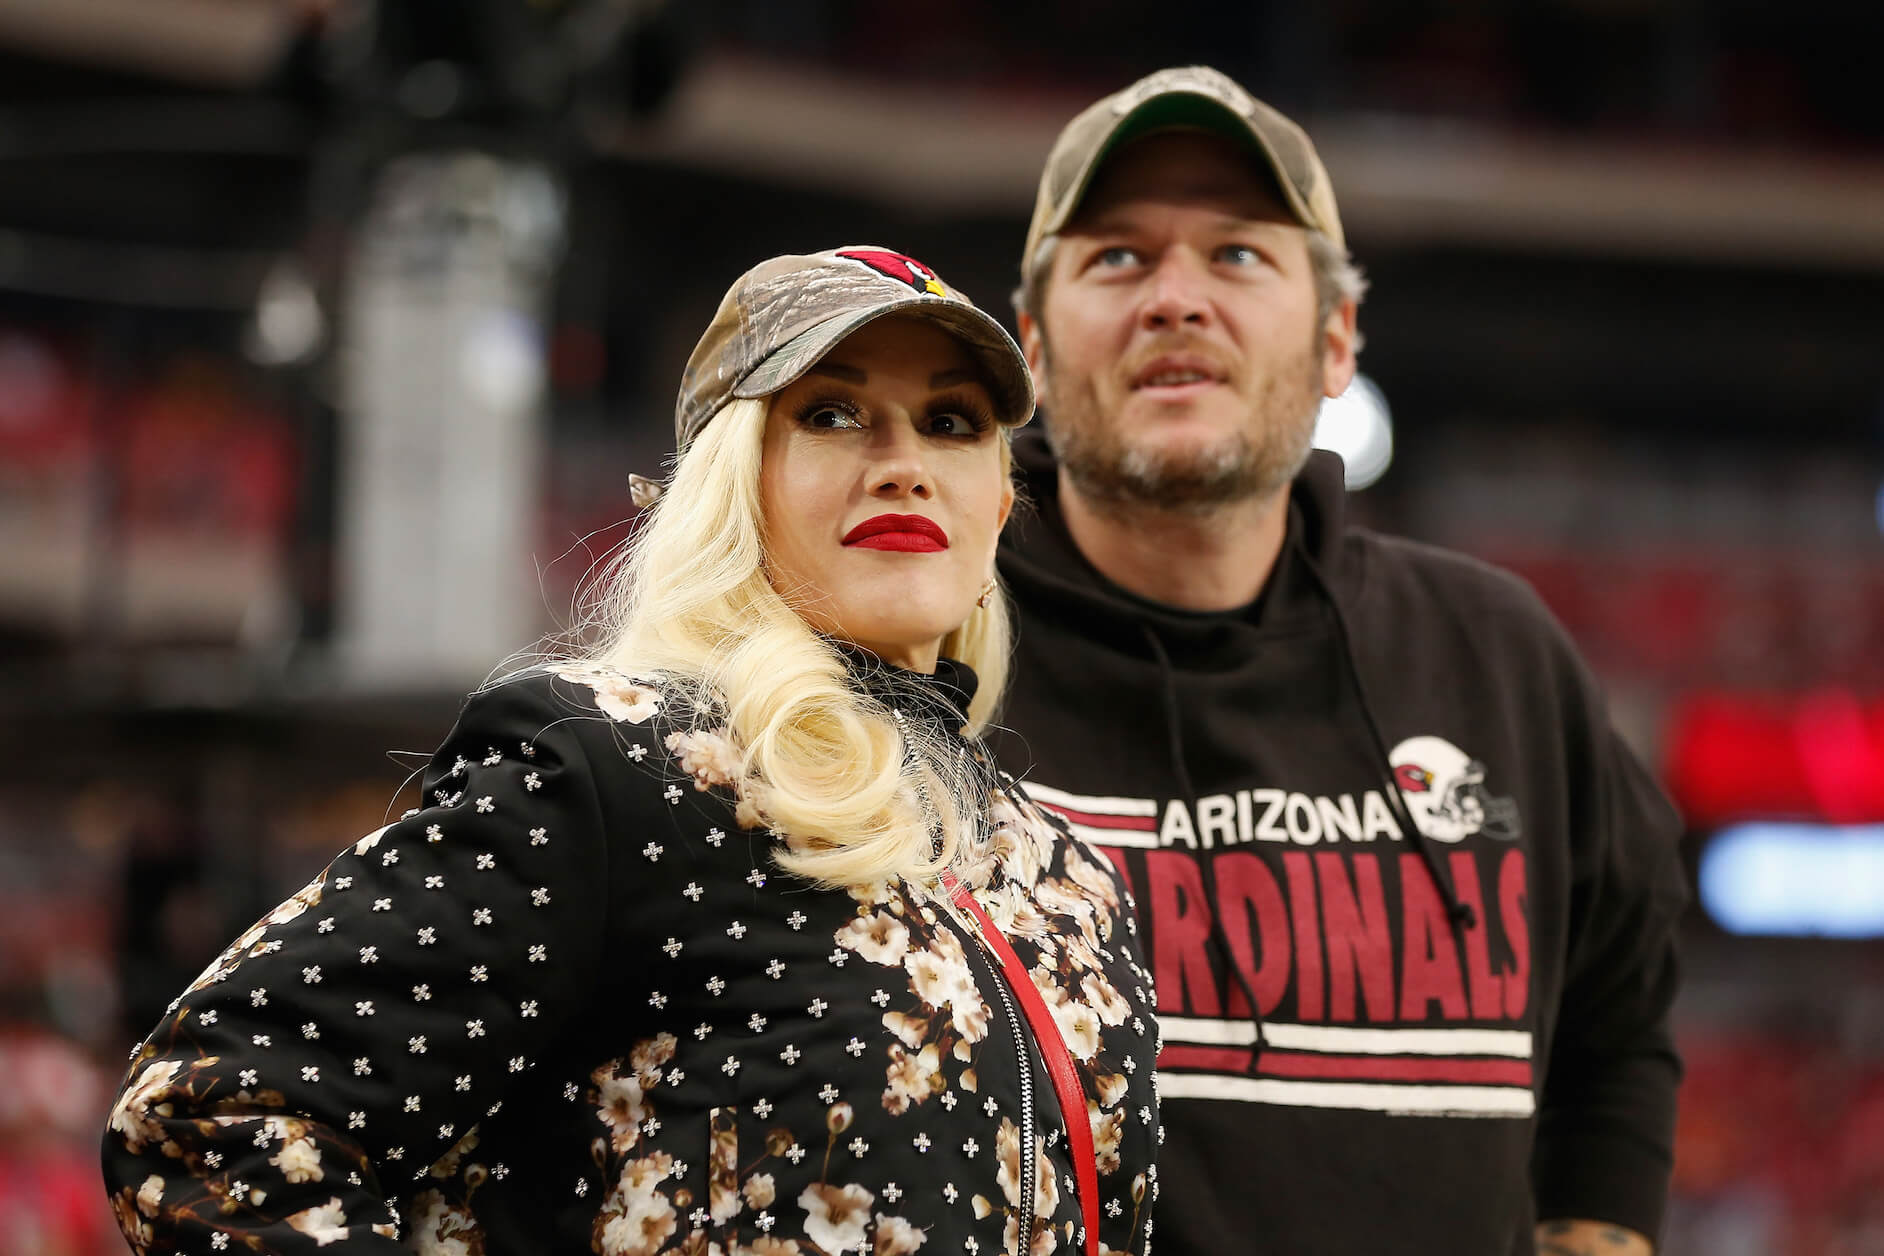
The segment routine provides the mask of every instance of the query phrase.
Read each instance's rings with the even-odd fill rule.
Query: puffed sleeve
[[[106,1129],[102,1161],[118,1220],[134,1251],[312,1250],[344,1240],[348,1251],[399,1251],[396,1201],[411,1182],[489,1116],[581,1009],[581,974],[595,972],[607,929],[609,848],[586,740],[612,754],[618,747],[581,731],[593,726],[545,675],[533,674],[475,694],[424,776],[425,807],[345,849],[318,877],[240,936],[179,999],[134,1057]]]

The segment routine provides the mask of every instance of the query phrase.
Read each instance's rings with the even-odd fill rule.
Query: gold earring
[[[978,607],[985,609],[988,605],[997,588],[996,580],[991,576],[982,589],[977,601]]]

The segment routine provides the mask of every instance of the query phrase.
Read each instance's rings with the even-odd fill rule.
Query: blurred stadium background
[[[626,475],[659,467],[680,365],[726,282],[763,255],[872,240],[918,254],[988,307],[1004,311],[1039,164],[1058,125],[1083,103],[1161,64],[1211,61],[1308,123],[1333,173],[1355,251],[1372,278],[1363,364],[1392,409],[1393,462],[1358,501],[1367,521],[1501,561],[1533,580],[1607,680],[1620,721],[1684,806],[1701,895],[1688,921],[1680,1035],[1688,1059],[1669,1253],[1884,1253],[1884,236],[1884,9],[1832,0],[1331,0],[1327,3],[1069,0],[0,0],[0,1252],[76,1256],[121,1250],[95,1179],[95,1138],[124,1053],[219,944],[391,810],[406,772],[442,737],[465,687],[567,614],[576,584],[628,515]]]

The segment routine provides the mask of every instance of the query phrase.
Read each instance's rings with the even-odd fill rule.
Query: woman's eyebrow
[[[844,364],[825,360],[812,365],[806,372],[830,376],[848,382],[861,385],[867,383],[868,377],[864,370]]]
[[[974,369],[957,367],[937,372],[930,377],[929,384],[930,389],[941,389],[967,382],[979,382],[980,376]]]

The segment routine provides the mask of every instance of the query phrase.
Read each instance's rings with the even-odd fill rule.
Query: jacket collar
[[[959,735],[967,721],[968,708],[978,690],[978,677],[968,665],[947,657],[939,658],[933,675],[887,664],[864,648],[832,638],[827,638],[844,662],[853,686],[903,716],[941,724],[950,735]]]

